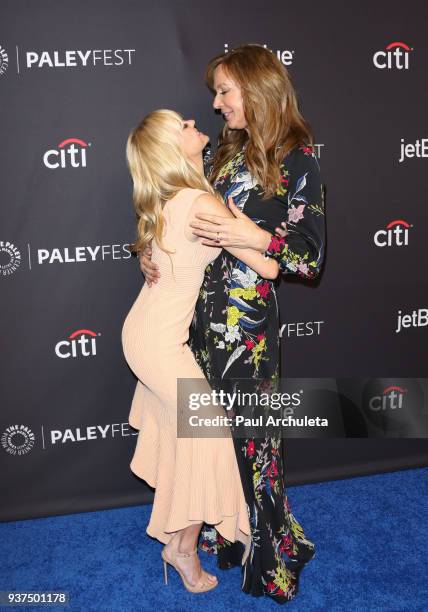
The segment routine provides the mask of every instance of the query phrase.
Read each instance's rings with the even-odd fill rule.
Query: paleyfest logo
[[[129,248],[129,243],[109,244],[54,248],[49,249],[45,248],[33,249],[37,252],[35,256],[32,255],[32,245],[27,242],[28,260],[28,266],[31,271],[34,264],[44,265],[49,264],[92,263],[109,259],[116,260],[124,260],[132,258],[132,254]],[[23,260],[19,249],[12,243],[6,240],[4,241],[0,240],[0,277],[4,277],[12,275],[20,266]]]
[[[6,51],[3,47],[0,46],[0,75],[3,75],[6,71],[8,67],[9,60],[8,59],[8,55]]]
[[[92,246],[88,245],[86,246],[66,247],[49,249],[45,248],[41,248],[37,249],[37,259],[36,263],[40,265],[50,264],[89,263],[87,262],[104,261],[110,258],[114,260],[126,259],[130,259],[132,255],[129,249],[129,242],[122,244],[108,244]],[[30,255],[30,244],[28,248]]]
[[[296,337],[316,335],[320,335],[321,331],[321,325],[324,324],[324,321],[308,321],[306,322],[293,322],[285,323],[280,327],[279,332],[279,337],[281,338],[285,337],[288,338],[296,336]]]
[[[373,56],[373,62],[375,67],[379,69],[396,69],[400,70],[405,69],[405,70],[409,69],[409,58],[410,52],[414,49],[403,42],[392,42],[383,50],[377,51]]]
[[[68,138],[59,143],[57,149],[51,149],[45,152],[43,156],[43,161],[45,166],[50,169],[65,168],[70,166],[75,168],[86,167],[87,162],[86,155],[86,148],[91,146],[91,143],[88,143],[78,138]]]
[[[275,52],[278,58],[285,66],[289,66],[293,63],[294,55],[295,51],[293,50],[278,50]],[[228,53],[229,51],[229,43],[224,43],[224,53]],[[267,43],[262,46],[267,49],[268,49]],[[273,52],[275,51],[270,50]]]
[[[402,219],[398,220],[394,220],[387,224],[386,229],[378,230],[374,235],[374,242],[377,247],[406,246],[408,245],[409,237],[409,228],[414,226]]]
[[[43,68],[51,69],[54,68],[84,68],[92,66],[97,67],[98,65],[107,66],[120,66],[132,64],[132,55],[137,50],[133,49],[97,49],[93,50],[69,50],[39,51],[29,50],[25,51],[24,65],[26,69]],[[20,72],[19,48],[16,46],[17,56],[17,71]]]

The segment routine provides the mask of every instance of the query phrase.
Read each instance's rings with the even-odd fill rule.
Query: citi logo
[[[72,333],[66,340],[62,340],[57,343],[55,347],[55,353],[57,357],[64,359],[70,358],[94,356],[97,354],[96,349],[96,343],[97,337],[101,335],[87,329],[79,329]]]
[[[386,229],[378,230],[374,235],[374,242],[377,247],[394,246],[407,246],[409,238],[409,228],[414,226],[401,219],[391,221],[386,227]]]
[[[52,169],[71,167],[77,168],[82,167],[86,167],[87,162],[86,157],[86,148],[91,146],[91,144],[77,138],[68,138],[59,143],[58,148],[46,151],[43,157],[44,164],[47,168]]]
[[[8,58],[8,54],[4,48],[0,46],[0,75],[3,75],[6,71],[8,67],[9,62]]]
[[[373,55],[373,62],[376,68],[381,69],[392,69],[394,68],[400,70],[405,69],[409,69],[409,53],[414,49],[402,42],[391,42],[384,50],[378,51]]]
[[[407,389],[396,385],[391,385],[383,390],[381,394],[371,397],[368,404],[370,409],[374,412],[387,411],[401,409],[404,404],[404,399]]]

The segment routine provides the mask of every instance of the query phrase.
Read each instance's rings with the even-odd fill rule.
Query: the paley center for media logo
[[[15,424],[6,428],[6,429],[1,435],[1,446],[8,454],[16,456],[27,454],[29,452],[33,449],[35,442],[35,436],[32,430],[27,425],[21,424]]]
[[[9,62],[7,51],[0,45],[0,76],[4,74],[8,68]]]
[[[21,254],[19,250],[12,242],[5,240],[0,240],[0,276],[9,276],[17,270],[21,263]]]

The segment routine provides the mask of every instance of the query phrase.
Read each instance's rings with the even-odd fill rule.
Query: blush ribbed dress
[[[193,217],[192,207],[197,197],[205,192],[201,190],[185,188],[163,206],[163,215],[166,223],[163,238],[165,247],[172,252],[169,257],[153,240],[151,260],[159,266],[160,278],[151,288],[145,283],[125,319],[122,330],[122,346],[127,363],[138,379],[129,416],[129,424],[139,431],[135,450],[130,466],[131,470],[155,489],[153,508],[146,532],[166,545],[175,531],[200,522],[215,526],[219,533],[230,542],[241,541],[245,547],[242,563],[246,560],[250,546],[249,514],[242,487],[232,437],[228,436],[215,438],[199,437],[177,438],[177,379],[199,379],[196,392],[211,390],[188,345],[189,329],[207,265],[220,255],[221,249],[204,245],[192,235],[188,225]]]

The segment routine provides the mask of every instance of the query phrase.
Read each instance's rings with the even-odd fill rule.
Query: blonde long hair
[[[209,182],[193,163],[183,153],[180,146],[179,135],[183,128],[183,118],[173,110],[161,109],[153,111],[144,117],[137,127],[130,132],[126,147],[127,162],[133,181],[133,199],[137,220],[137,239],[130,247],[131,252],[141,253],[145,247],[153,238],[161,249],[169,253],[163,244],[162,237],[164,226],[162,211],[163,205],[177,194],[183,188],[201,189],[214,195],[214,191]]]
[[[247,144],[245,151],[245,161],[250,172],[257,180],[264,190],[263,200],[270,197],[275,193],[280,181],[280,165],[285,155],[298,144],[313,145],[313,136],[310,126],[299,111],[296,93],[287,70],[273,52],[257,44],[247,44],[215,57],[208,64],[205,75],[206,84],[214,93],[214,71],[221,64],[226,73],[241,87],[244,111],[249,133],[245,130],[231,130],[225,125],[220,135],[209,180],[213,184],[222,167]]]

